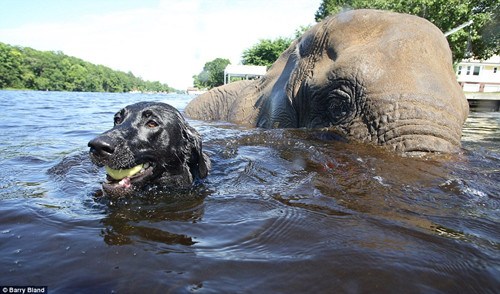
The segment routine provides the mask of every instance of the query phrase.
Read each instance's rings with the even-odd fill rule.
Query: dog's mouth
[[[154,166],[148,162],[144,164],[140,164],[130,168],[126,169],[114,169],[108,166],[105,166],[106,174],[107,172],[106,180],[103,184],[103,189],[107,192],[113,194],[116,192],[122,193],[125,191],[130,190],[135,186],[141,186],[148,181],[150,177],[154,175]]]

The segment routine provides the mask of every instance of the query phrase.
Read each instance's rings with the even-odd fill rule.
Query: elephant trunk
[[[458,151],[460,146],[459,136],[449,133],[450,129],[443,126],[433,125],[423,121],[415,120],[410,120],[406,121],[401,121],[391,126],[388,126],[388,130],[379,134],[379,139],[382,144],[383,145],[399,153],[410,154],[414,154],[434,152],[445,153],[454,153]]]
[[[369,140],[378,145],[382,145],[399,153],[412,154],[433,152],[452,153],[459,151],[462,130],[462,126],[468,114],[468,105],[465,98],[461,99],[437,97],[433,95],[403,94],[378,97],[367,102],[368,114],[363,117],[363,124],[368,128]],[[459,105],[454,105],[456,101],[460,101]],[[356,128],[353,128],[354,134]]]

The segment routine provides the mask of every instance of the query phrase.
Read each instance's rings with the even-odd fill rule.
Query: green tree
[[[473,25],[447,37],[452,51],[454,60],[457,61],[463,58],[466,52],[469,37],[473,54],[476,58],[486,59],[495,54],[500,54],[499,36],[498,32],[500,3],[498,0],[323,0],[315,15],[316,21],[320,21],[329,15],[338,13],[344,9],[354,9],[367,8],[387,10],[415,15],[425,18],[434,24],[444,32],[448,31],[470,20],[474,21]]]
[[[206,88],[210,89],[224,84],[224,70],[231,62],[227,59],[221,58],[217,58],[213,60],[205,63],[203,70],[197,75],[193,76],[193,82],[194,86],[200,89]]]
[[[0,43],[0,88],[23,88],[24,86],[22,81],[23,71],[22,65],[23,59],[22,53],[17,49],[7,45]]]
[[[289,38],[280,37],[273,40],[269,39],[265,39],[261,40],[256,44],[250,48],[244,51],[242,57],[242,63],[246,65],[258,65],[270,67],[278,58],[290,45],[293,40]]]
[[[171,92],[175,90],[157,81],[153,82],[146,81],[134,76],[131,72],[127,73],[116,71],[101,65],[95,65],[80,59],[66,55],[61,52],[38,51],[30,48],[26,48],[11,46],[6,44],[0,43],[0,88],[23,88],[39,90],[68,91],[88,91],[127,92],[133,90],[164,92]]]

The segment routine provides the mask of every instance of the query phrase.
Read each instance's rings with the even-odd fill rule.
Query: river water
[[[0,91],[0,255],[0,285],[48,286],[49,293],[178,293],[191,292],[214,293],[497,293],[500,288],[500,112],[471,112],[464,129],[463,151],[460,155],[419,158],[403,158],[369,146],[346,142],[319,131],[248,129],[222,122],[188,121],[203,135],[204,147],[214,163],[211,172],[203,187],[184,195],[167,192],[148,199],[115,203],[105,199],[99,191],[105,172],[89,163],[87,142],[100,133],[112,127],[113,114],[125,105],[140,101],[164,101],[182,110],[191,98],[186,95],[165,95]]]

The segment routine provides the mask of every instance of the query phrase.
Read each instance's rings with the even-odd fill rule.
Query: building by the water
[[[471,109],[480,109],[490,111],[500,111],[500,56],[494,56],[491,58],[485,61],[470,59],[464,59],[457,65],[456,70],[457,80],[461,86],[468,101]]]
[[[494,56],[489,59],[484,61],[471,59],[464,59],[458,64],[456,68],[457,80],[462,87],[464,92],[483,92],[485,93],[500,92],[500,56]]]
[[[230,83],[232,77],[236,77],[246,79],[246,80],[251,79],[259,78],[265,75],[267,71],[266,66],[244,65],[234,65],[228,64],[224,71],[224,84]]]

